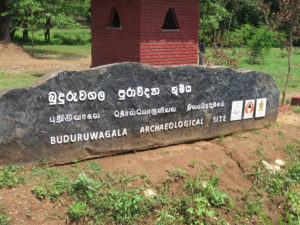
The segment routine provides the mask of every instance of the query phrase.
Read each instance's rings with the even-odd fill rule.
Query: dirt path
[[[12,44],[4,45],[0,43],[0,71],[16,74],[16,73],[29,72],[41,73],[45,73],[62,70],[78,70],[89,69],[91,62],[91,57],[88,55],[81,55],[77,54],[67,55],[54,55],[36,54],[34,58],[27,53],[20,47],[16,45]]]

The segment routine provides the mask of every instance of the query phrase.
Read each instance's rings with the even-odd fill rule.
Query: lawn
[[[89,27],[84,27],[78,26],[80,27],[60,28],[52,28],[51,31],[51,39],[50,43],[46,42],[45,43],[43,30],[41,30],[34,32],[34,43],[38,45],[73,45],[82,45],[89,44],[91,41],[91,31]],[[27,42],[23,42],[22,37],[22,30],[17,30],[16,32],[13,40],[21,44],[28,43],[26,44],[31,44],[31,40]],[[32,35],[30,31],[29,38],[31,39]]]
[[[34,54],[38,54],[61,55],[71,55],[76,54],[83,55],[87,55],[91,54],[91,48],[90,44],[87,44],[83,45],[77,45],[73,46],[67,45],[38,45],[34,47]],[[27,50],[25,51],[31,52],[31,46],[29,45],[23,45],[23,47]]]
[[[272,75],[277,84],[282,92],[284,88],[286,79],[287,70],[287,63],[286,50],[281,50],[278,48],[273,48],[265,57],[264,61],[259,64],[251,65],[249,62],[249,57],[246,48],[231,48],[229,49],[223,49],[225,53],[224,54],[236,63],[239,69],[248,69],[263,72]],[[300,90],[300,49],[295,48],[292,57],[292,76],[289,83],[288,88],[288,92],[294,92]],[[209,48],[206,55],[209,61],[216,65],[223,65],[227,62],[224,58],[220,53],[215,54],[216,55],[213,59],[212,54],[215,50],[216,52],[220,51],[219,49],[213,50]]]
[[[36,81],[39,77],[43,76],[43,74],[35,73],[29,73],[31,72],[16,74],[11,74],[0,72],[0,88],[13,88],[25,86],[29,85]]]
[[[34,48],[33,52],[35,55],[39,54],[57,56],[59,60],[68,60],[74,56],[91,55],[91,30],[87,27],[74,27],[72,28],[55,28],[51,29],[51,42],[47,44],[44,40],[44,36],[43,31],[38,31],[34,32]],[[229,57],[231,57],[238,61],[238,67],[248,69],[265,72],[272,75],[282,92],[285,84],[287,69],[287,64],[286,51],[278,48],[273,48],[262,63],[258,65],[252,65],[248,63],[248,57],[246,49],[233,49],[225,50]],[[0,88],[7,88],[18,87],[27,85],[36,80],[38,76],[29,72],[28,72],[17,75],[13,75],[0,73]],[[292,76],[288,86],[288,92],[300,91],[300,50],[299,48],[294,51],[292,58]],[[23,42],[21,30],[17,30],[14,40],[21,45],[29,52],[31,52],[31,42]],[[210,50],[207,55],[214,63],[214,59],[211,56]]]
[[[60,28],[55,28],[51,29],[51,41],[52,42],[48,43],[44,41],[44,35],[43,31],[38,31],[34,32],[34,54],[62,55],[67,57],[69,55],[87,55],[91,54],[91,30],[87,27],[77,27],[75,28],[68,28],[64,29]],[[31,41],[25,42],[22,41],[22,35],[20,29],[16,33],[14,40],[20,44],[29,52],[31,52]]]
[[[251,70],[261,71],[272,75],[282,92],[284,87],[286,79],[287,69],[287,59],[285,50],[281,50],[277,48],[278,49],[272,49],[270,53],[266,56],[265,60],[262,64],[258,65],[250,65],[247,60],[247,55],[245,54],[239,65],[240,68],[253,69]],[[300,48],[295,49],[294,53],[292,56],[292,75],[291,79],[289,83],[288,90],[290,92],[300,91]]]

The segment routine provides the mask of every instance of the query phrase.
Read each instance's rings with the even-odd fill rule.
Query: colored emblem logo
[[[256,109],[255,116],[256,118],[263,117],[267,114],[266,113],[267,99],[265,98],[260,98],[262,99],[257,99],[256,102]]]
[[[248,119],[253,118],[255,105],[255,100],[253,99],[251,100],[246,100],[244,110],[244,119]]]
[[[245,113],[253,113],[254,111],[254,105],[253,101],[249,101],[245,107]]]

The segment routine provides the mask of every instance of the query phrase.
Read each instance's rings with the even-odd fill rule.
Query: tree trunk
[[[9,30],[11,20],[10,16],[4,16],[6,17],[2,17],[1,35],[2,39],[5,42],[3,43],[7,43],[11,42],[10,29]]]
[[[13,39],[15,35],[16,31],[15,27],[14,29],[10,31],[10,35],[11,39]]]
[[[23,33],[22,38],[23,41],[25,42],[29,41],[29,37],[28,24],[25,24],[23,28],[23,32],[21,33]]]
[[[31,56],[34,57],[34,31],[32,28],[31,33]]]
[[[285,104],[286,100],[287,91],[288,87],[288,85],[291,75],[291,59],[293,44],[293,26],[292,26],[289,36],[288,44],[287,49],[288,56],[287,54],[288,60],[288,73],[286,79],[284,90],[282,96],[282,105]]]
[[[45,40],[46,42],[50,42],[50,29],[48,28],[46,28],[44,32]]]
[[[46,42],[50,42],[51,38],[50,40],[50,32],[51,20],[49,17],[46,22],[46,27],[44,32],[45,40]]]
[[[11,20],[11,16],[9,15],[5,15],[7,16],[0,16],[1,24],[0,29],[1,27],[0,34],[0,40],[3,40],[5,44],[11,42],[10,29],[9,31]],[[7,3],[9,3],[5,0],[1,0],[0,3],[0,12],[5,12],[9,10]]]
[[[27,42],[29,39],[29,33],[28,28],[24,28],[23,33],[23,34],[22,38],[24,42]]]

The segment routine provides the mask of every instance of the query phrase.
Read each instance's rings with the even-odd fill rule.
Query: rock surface
[[[0,165],[19,164],[28,166],[38,164],[40,160],[46,161],[50,164],[59,164],[82,159],[111,155],[132,150],[139,150],[210,138],[242,130],[263,127],[275,121],[278,113],[279,90],[271,76],[253,71],[237,71],[223,67],[180,66],[176,67],[153,67],[137,63],[118,63],[84,71],[65,71],[43,77],[35,86],[3,91],[0,95]]]

